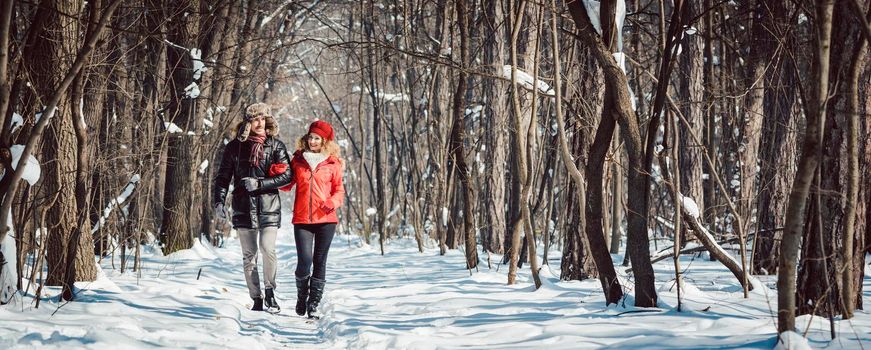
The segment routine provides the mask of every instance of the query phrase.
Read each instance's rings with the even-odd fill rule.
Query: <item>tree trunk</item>
[[[610,247],[609,252],[612,254],[618,254],[621,244],[622,235],[623,207],[624,203],[623,200],[624,196],[623,185],[623,170],[624,164],[622,161],[622,151],[616,147],[616,139],[612,141],[612,145],[615,149],[611,166],[613,193],[612,191],[611,210],[611,230],[609,243]]]
[[[616,121],[612,111],[614,107],[612,97],[606,94],[602,116],[591,147],[585,173],[588,187],[586,193],[586,224],[585,231],[596,266],[602,286],[606,296],[606,304],[617,303],[623,294],[605,241],[605,234],[603,230],[603,223],[605,214],[603,204],[604,188],[603,190],[604,181],[603,177],[605,157],[610,146],[616,125]],[[622,179],[614,179],[614,181],[622,181]]]
[[[528,194],[528,162],[527,134],[523,132],[529,124],[521,107],[521,95],[522,91],[519,87],[517,78],[518,56],[518,36],[522,27],[527,3],[522,0],[517,11],[512,0],[509,6],[516,13],[512,19],[511,50],[511,71],[513,112],[512,117],[514,134],[512,145],[514,174],[513,178],[515,183],[512,187],[512,199],[516,212],[512,211],[511,232],[510,261],[508,277],[508,285],[516,283],[516,277],[520,262],[522,240],[522,234],[525,229],[523,207],[528,205],[526,194]]]
[[[712,177],[721,172],[728,188],[719,194],[719,201],[715,202],[714,206],[721,206],[730,200],[734,200],[739,194],[738,190],[741,185],[735,186],[732,180],[740,178],[739,156],[738,152],[740,140],[740,134],[733,131],[741,128],[738,113],[738,101],[734,99],[728,99],[722,103],[720,110],[720,147],[719,157],[720,170],[709,173]],[[741,58],[739,54],[729,49],[727,45],[727,40],[720,40],[719,47],[722,65],[718,79],[720,84],[719,91],[735,91],[739,89],[736,79]],[[726,232],[735,230],[734,224],[736,219],[727,209],[715,212],[715,232]],[[719,11],[721,31],[726,31],[728,27],[725,11]]]
[[[717,105],[709,102],[705,104],[704,113],[704,136],[705,150],[711,157],[715,158],[718,153],[717,141],[716,114]],[[712,181],[710,181],[710,177],[717,173],[718,169],[714,169],[709,165],[705,165],[704,170],[708,177],[708,181],[703,181],[704,194],[703,199],[704,215],[703,220],[714,228],[716,228],[715,219],[717,217],[714,203],[716,203],[715,195],[716,191],[716,184]],[[711,36],[708,35],[704,37],[704,53],[705,59],[703,73],[705,95],[704,101],[713,101],[712,92],[716,86],[715,86],[713,45]],[[714,30],[713,23],[714,11],[706,11],[704,18],[704,27],[710,31]],[[704,8],[708,9],[712,7],[712,0],[704,0]]]
[[[681,110],[689,126],[683,123],[678,123],[681,135],[690,135],[689,128],[695,135],[702,135],[704,123],[704,90],[703,79],[704,57],[702,36],[709,32],[702,22],[693,24],[697,29],[697,33],[685,35],[682,44],[683,52],[680,56],[680,66],[679,93],[684,102]],[[684,195],[694,199],[699,207],[700,212],[704,212],[704,196],[702,172],[704,145],[693,144],[691,137],[679,137],[679,144],[674,145],[682,150],[679,157],[680,190]],[[690,17],[701,16],[705,10],[702,6],[702,0],[691,0],[685,2],[685,6],[689,6]],[[680,233],[681,237],[686,237],[686,227]],[[681,243],[685,244],[686,239],[681,239]]]
[[[221,85],[215,83],[214,77],[220,72],[217,65],[213,65],[201,73],[201,94],[204,98],[198,99],[196,109],[204,119],[204,123],[210,123],[211,127],[204,125],[202,129],[196,130],[195,133],[203,133],[202,140],[199,146],[199,150],[204,151],[203,162],[208,161],[206,168],[198,169],[194,176],[201,190],[195,192],[194,204],[198,204],[198,208],[192,208],[194,231],[211,242],[216,242],[216,226],[219,220],[215,220],[213,202],[209,195],[213,192],[213,171],[218,162],[211,151],[217,149],[224,136],[222,132],[210,132],[222,124],[219,118],[223,115],[213,108],[214,104],[220,101]],[[197,46],[201,51],[199,56],[207,62],[209,57],[213,59],[222,54],[220,47],[225,41],[226,27],[234,27],[234,22],[228,20],[229,11],[233,4],[212,0],[203,0],[199,3],[200,19],[200,33]],[[197,169],[202,164],[198,162]]]
[[[743,118],[740,118],[741,136],[738,156],[740,164],[739,169],[740,181],[733,183],[732,188],[736,187],[738,214],[741,218],[740,222],[748,224],[753,202],[751,197],[755,194],[758,158],[759,143],[764,114],[763,105],[766,87],[765,72],[770,60],[770,53],[777,52],[771,39],[770,19],[771,17],[768,13],[768,3],[764,1],[757,1],[752,25],[750,63],[744,80],[747,91],[747,95],[744,102]]]
[[[451,135],[450,149],[449,153],[452,161],[456,165],[462,196],[463,210],[466,265],[468,269],[476,268],[478,263],[476,230],[474,209],[475,193],[471,180],[471,174],[466,163],[464,147],[466,126],[464,120],[465,101],[466,87],[468,76],[464,68],[468,58],[468,37],[467,8],[464,0],[456,0],[455,7],[460,31],[459,35],[460,47],[460,63],[461,67],[457,79],[457,85],[453,98],[452,114],[454,119]]]
[[[862,72],[866,66],[868,39],[859,34],[858,41],[849,62],[850,68],[845,75],[847,82],[845,91],[847,108],[845,112],[847,148],[845,163],[847,163],[846,188],[845,216],[843,230],[841,261],[838,265],[843,272],[841,279],[841,314],[843,319],[853,318],[855,308],[861,308],[862,290],[862,283],[865,263],[863,248],[865,241],[863,236],[856,233],[867,230],[866,217],[857,215],[861,207],[859,192],[860,160],[859,138],[860,133],[859,96],[859,80]]]
[[[786,202],[796,162],[796,133],[792,131],[795,123],[794,113],[795,107],[796,85],[794,61],[786,55],[771,55],[769,59],[770,65],[765,74],[764,118],[761,133],[759,153],[759,174],[756,229],[752,261],[752,274],[775,274],[777,270]],[[794,41],[787,10],[783,2],[768,3],[761,15],[766,21],[759,20],[764,25],[767,39],[784,38],[789,42]],[[773,50],[772,43],[768,42],[767,46]]]
[[[603,228],[605,216],[604,195],[604,183],[605,159],[611,145],[617,121],[614,111],[616,107],[613,95],[606,92],[600,119],[590,150],[585,172],[587,185],[586,194],[586,219],[585,232],[599,274],[599,278],[606,296],[606,304],[617,303],[623,295],[608,249]],[[614,1],[603,4],[603,38],[605,46],[610,47],[616,52],[616,27],[612,19],[615,5]],[[610,11],[611,15],[604,15]],[[615,178],[614,181],[623,181]]]
[[[96,279],[96,267],[93,257],[93,243],[89,229],[79,233],[78,199],[76,193],[68,189],[76,189],[77,152],[88,152],[79,149],[73,124],[75,116],[72,111],[80,109],[79,102],[68,96],[60,108],[55,122],[47,131],[42,161],[45,166],[45,192],[52,194],[57,193],[58,197],[54,205],[50,207],[48,214],[49,222],[58,224],[48,227],[47,269],[48,273],[46,284],[51,285],[63,285],[72,281],[91,281]],[[82,9],[81,3],[64,3],[49,4],[53,9],[45,15],[52,17],[47,21],[47,29],[41,43],[37,44],[42,57],[34,62],[33,70],[39,96],[52,96],[57,86],[57,79],[72,67],[70,62],[62,59],[75,51],[79,43],[78,38],[83,28],[77,18],[61,16],[57,11],[74,14]],[[74,260],[75,265],[69,266],[70,260]]]
[[[863,189],[860,190],[857,209],[857,226],[855,242],[855,260],[864,266],[866,262],[866,254],[871,253],[871,231],[868,227],[871,219],[871,182],[871,122],[869,118],[871,114],[871,78],[871,73],[866,69],[860,80],[859,89],[860,100],[858,110],[860,114],[860,142],[861,148],[858,156],[860,157],[859,165],[862,176],[861,182]],[[862,290],[865,276],[863,267],[854,275],[854,284]],[[864,309],[864,298],[856,298],[856,309]],[[870,56],[866,54],[866,67]]]
[[[592,277],[598,276],[590,251],[590,246],[585,233],[586,184],[584,180],[584,174],[580,173],[581,179],[579,180],[570,172],[570,179],[565,196],[565,212],[567,217],[563,226],[564,240],[561,263],[561,280],[582,280]],[[566,131],[572,130],[571,148],[569,152],[572,156],[575,168],[582,171],[586,162],[586,153],[589,148],[590,141],[585,128],[580,123],[580,119],[594,119],[590,116],[575,116],[573,125],[564,125]],[[593,76],[581,75],[589,79],[579,79],[579,81],[584,82],[584,86],[576,90],[580,91],[577,96],[572,96],[572,101],[577,101],[583,96],[593,96],[598,85],[586,83],[595,80]],[[567,168],[572,167],[564,158],[563,162]],[[592,60],[588,56],[581,61]],[[580,74],[588,74],[589,70],[585,70]],[[574,75],[568,74],[569,78]]]
[[[35,93],[44,99],[38,102],[36,97],[28,100],[31,105],[40,102],[45,106],[41,111],[39,120],[27,131],[25,144],[15,171],[11,172],[11,159],[4,160],[6,174],[0,182],[0,193],[2,197],[0,208],[0,242],[7,242],[6,238],[12,205],[29,158],[37,142],[59,107],[69,106],[69,99],[64,95],[80,72],[95,46],[100,32],[121,1],[116,1],[106,8],[96,22],[95,30],[84,37],[81,48],[78,47],[79,25],[75,17],[60,17],[57,4],[49,2],[41,3],[35,15],[37,25],[27,38],[28,46],[27,57],[33,57],[24,64],[33,64],[30,70]],[[61,222],[48,233],[49,239],[55,253],[52,259],[55,263],[74,260],[76,264],[68,269],[71,280],[95,279],[95,272],[92,250],[85,251],[92,243],[89,235],[70,237],[76,224],[75,218],[76,202],[66,198],[51,209],[54,217],[69,216],[71,210],[74,217],[69,221]],[[50,163],[52,158],[59,159],[47,169],[63,169],[71,167],[69,151],[75,153],[74,149],[52,149],[43,160]],[[3,85],[0,110],[9,107],[6,76],[8,47],[4,47],[0,59],[0,69],[5,70],[0,76],[0,85]],[[64,128],[65,118],[61,115],[52,135],[48,135],[46,144],[70,143],[71,135],[57,133],[65,129],[69,132],[69,124]],[[61,191],[60,185],[72,185],[68,174],[57,173],[56,177],[45,180],[47,191],[54,186],[56,191]],[[61,275],[66,270],[64,266],[50,266],[51,281],[57,285],[65,280]],[[8,113],[4,119],[2,134],[10,135]],[[0,290],[7,291],[11,286],[6,283],[15,279],[1,280]],[[4,17],[1,32],[4,36],[8,33],[8,20]],[[77,5],[64,3],[67,7],[63,13],[73,13]],[[71,64],[58,57],[75,57]],[[9,158],[9,149],[3,149],[4,156]],[[67,251],[82,253],[65,256]],[[11,4],[4,3],[4,8],[11,8]],[[88,241],[83,246],[81,239]],[[70,243],[69,249],[64,245]],[[4,259],[0,253],[0,261]],[[44,31],[43,24],[48,30]]]
[[[830,43],[832,31],[832,20],[833,0],[820,0],[816,7],[816,49],[814,53],[813,75],[811,81],[815,83],[809,92],[806,115],[807,119],[805,135],[800,160],[790,195],[785,220],[785,229],[782,241],[777,284],[778,294],[778,332],[795,331],[796,288],[795,271],[802,231],[805,224],[805,211],[809,190],[819,163],[819,152],[821,145],[820,135],[823,119],[826,114],[826,101],[828,97]]]
[[[849,180],[847,174],[851,161],[848,155],[850,150],[844,142],[851,137],[846,132],[850,130],[849,121],[852,116],[845,112],[851,108],[851,97],[857,91],[858,69],[854,60],[863,61],[864,41],[860,42],[859,24],[851,6],[838,6],[833,15],[832,41],[830,57],[833,61],[829,73],[836,83],[831,86],[835,93],[829,97],[823,132],[822,157],[820,163],[820,191],[814,194],[821,203],[817,206],[812,205],[808,220],[817,220],[806,228],[801,262],[799,267],[797,304],[800,314],[811,313],[819,315],[838,315],[847,302],[841,299],[841,295],[856,293],[850,276],[851,292],[842,291],[844,282],[841,276],[853,269],[853,238],[851,232],[848,244],[847,231],[855,230],[856,222],[847,219]],[[851,306],[857,298],[850,298]],[[849,255],[843,250],[849,246]]]
[[[381,104],[380,100],[376,95],[380,85],[376,82],[375,75],[375,64],[376,54],[372,45],[366,45],[366,59],[369,66],[367,70],[367,80],[370,100],[373,110],[373,122],[372,129],[375,171],[376,172],[375,191],[376,202],[375,229],[379,236],[379,245],[382,256],[384,253],[384,244],[387,233],[385,227],[385,187],[383,170],[382,139],[381,131],[382,115]],[[367,4],[368,17],[364,22],[364,29],[367,40],[373,40],[375,34],[373,21],[374,13],[374,0]]]
[[[614,101],[615,113],[626,148],[629,166],[628,173],[628,183],[629,203],[627,252],[630,256],[636,284],[636,307],[656,307],[657,299],[654,284],[654,275],[650,258],[647,230],[647,220],[649,207],[647,199],[648,185],[646,171],[638,166],[644,165],[644,150],[637,118],[631,106],[626,76],[596,34],[581,2],[568,3],[570,13],[580,33],[579,37],[585,43],[590,46],[605,75],[606,99],[610,98]]]
[[[79,202],[79,213],[82,224],[89,231],[92,226],[97,225],[110,196],[108,192],[116,192],[117,177],[130,175],[121,162],[108,161],[111,155],[120,154],[121,135],[129,130],[111,124],[117,111],[115,107],[117,86],[114,80],[110,87],[110,80],[116,79],[114,71],[119,63],[120,55],[119,35],[104,33],[100,39],[100,46],[95,48],[94,57],[107,57],[106,64],[93,65],[83,70],[81,89],[73,90],[73,99],[81,101],[84,107],[76,110],[78,115],[73,119],[79,148],[76,191]],[[94,241],[94,250],[97,255],[106,256],[110,248],[107,230],[95,232]],[[92,11],[100,6],[101,1],[91,1]],[[119,20],[122,16],[118,15],[113,22],[113,26],[120,24]],[[93,21],[88,30],[93,32]],[[94,137],[89,139],[89,128]],[[111,108],[106,107],[111,103]]]
[[[76,158],[75,186],[76,208],[76,227],[71,236],[71,241],[76,241],[80,237],[91,246],[87,250],[73,249],[73,245],[68,245],[66,254],[67,264],[66,280],[63,286],[62,295],[65,300],[73,300],[74,296],[73,285],[76,280],[75,266],[78,259],[91,259],[94,254],[94,248],[91,227],[91,211],[99,212],[91,209],[91,174],[94,170],[92,164],[92,156],[95,152],[95,147],[90,141],[88,135],[88,125],[100,124],[106,93],[107,80],[109,75],[109,67],[99,67],[95,69],[84,69],[80,74],[81,81],[72,92],[71,96],[73,101],[78,100],[81,105],[77,113],[72,114],[71,124],[75,132],[77,153]],[[96,24],[102,9],[100,0],[89,2],[89,13],[86,35],[96,35],[101,38],[100,45],[95,51],[95,55],[102,56],[106,54],[106,44],[107,35],[101,35],[102,29]]]
[[[506,174],[504,167],[508,162],[508,143],[504,131],[508,126],[508,111],[504,108],[507,104],[506,94],[507,88],[497,79],[486,79],[483,83],[484,104],[483,117],[487,126],[486,131],[489,136],[485,136],[486,152],[489,156],[485,158],[487,172],[484,188],[481,192],[481,203],[488,203],[479,209],[491,224],[482,226],[481,230],[482,238],[487,238],[485,248],[496,253],[504,253],[503,249],[505,237],[507,217],[506,206],[506,190],[508,186]],[[484,26],[493,33],[484,38],[484,66],[500,72],[505,61],[504,52],[504,15],[498,1],[488,1],[485,6]]]
[[[186,134],[190,132],[195,133],[201,129],[201,118],[197,118],[196,103],[196,95],[188,93],[191,84],[197,84],[199,79],[194,79],[193,62],[189,49],[195,48],[198,29],[197,5],[193,0],[170,0],[165,10],[166,16],[175,19],[167,24],[167,40],[171,43],[167,47],[167,75],[171,77],[169,90],[171,95],[165,121],[173,123],[184,131],[177,133],[169,133],[168,138],[166,177],[164,188],[163,219],[161,226],[161,238],[165,254],[192,247],[194,233],[191,219],[193,187],[195,180],[197,136]]]

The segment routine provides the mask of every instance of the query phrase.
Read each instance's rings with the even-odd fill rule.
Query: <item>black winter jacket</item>
[[[273,177],[267,177],[268,171],[271,166],[278,163],[289,164],[289,159],[286,147],[282,141],[270,136],[263,142],[264,160],[260,162],[260,166],[251,166],[246,156],[239,156],[245,153],[243,142],[234,139],[225,146],[221,162],[214,180],[213,192],[214,204],[225,203],[229,185],[232,179],[234,187],[232,195],[232,224],[234,228],[244,228],[281,227],[281,207],[278,189],[290,183],[292,178],[291,169]],[[259,189],[249,193],[245,188],[241,178],[252,177],[259,179],[260,183]]]

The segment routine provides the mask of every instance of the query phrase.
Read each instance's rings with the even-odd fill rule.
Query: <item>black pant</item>
[[[294,224],[294,232],[298,262],[295,274],[298,278],[303,278],[308,276],[314,261],[314,266],[312,277],[325,281],[325,275],[326,261],[331,242],[334,236],[336,227],[336,223],[326,223],[324,224]]]

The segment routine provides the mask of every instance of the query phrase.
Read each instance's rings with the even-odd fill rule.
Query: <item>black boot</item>
[[[307,306],[308,318],[320,319],[320,314],[318,308],[320,302],[323,294],[326,281],[319,279],[315,278],[311,278],[310,282],[309,295]]]
[[[303,278],[297,277],[296,279],[297,297],[297,301],[295,309],[296,313],[300,316],[304,316],[306,314],[308,295],[309,297],[309,277],[307,276]]]
[[[265,289],[265,301],[266,311],[270,313],[278,313],[281,309],[276,300],[274,296],[273,289]]]
[[[253,298],[254,304],[251,310],[254,311],[263,311],[263,299],[261,298]]]

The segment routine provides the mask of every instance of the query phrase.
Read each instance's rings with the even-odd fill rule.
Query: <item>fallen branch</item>
[[[691,213],[688,209],[686,205],[681,205],[681,216],[695,236],[710,254],[724,265],[737,278],[740,283],[747,291],[752,290],[752,284],[749,283],[747,276],[737,261],[723,249],[710,233],[699,221],[697,208],[695,213]],[[658,156],[661,170],[665,182],[668,186],[672,186],[671,181],[671,175],[668,165],[667,157],[664,152],[659,152]],[[682,204],[686,199],[693,200],[690,198],[686,197],[681,194],[682,198],[678,199],[674,191],[668,191],[673,201],[681,200]]]
[[[652,257],[651,263],[655,263],[673,256],[674,254],[673,250],[673,246],[667,248],[662,250],[657,254]],[[708,250],[705,246],[696,246],[691,248],[685,248],[679,252],[681,254],[694,253]],[[715,243],[719,245],[730,244],[738,243],[740,239],[739,237],[735,237],[724,241],[717,242]]]
[[[655,263],[662,260],[673,256],[673,245],[661,250],[651,257],[651,263]],[[756,235],[766,233],[782,231],[784,228],[774,228],[776,229],[761,230],[748,234],[748,239],[755,238]],[[679,253],[681,254],[698,252],[708,250],[703,245],[690,248],[686,248]],[[716,242],[719,245],[739,243],[741,237],[733,237],[722,241]],[[655,218],[662,224],[670,228],[671,222],[661,217]],[[630,270],[627,270],[628,273]]]

